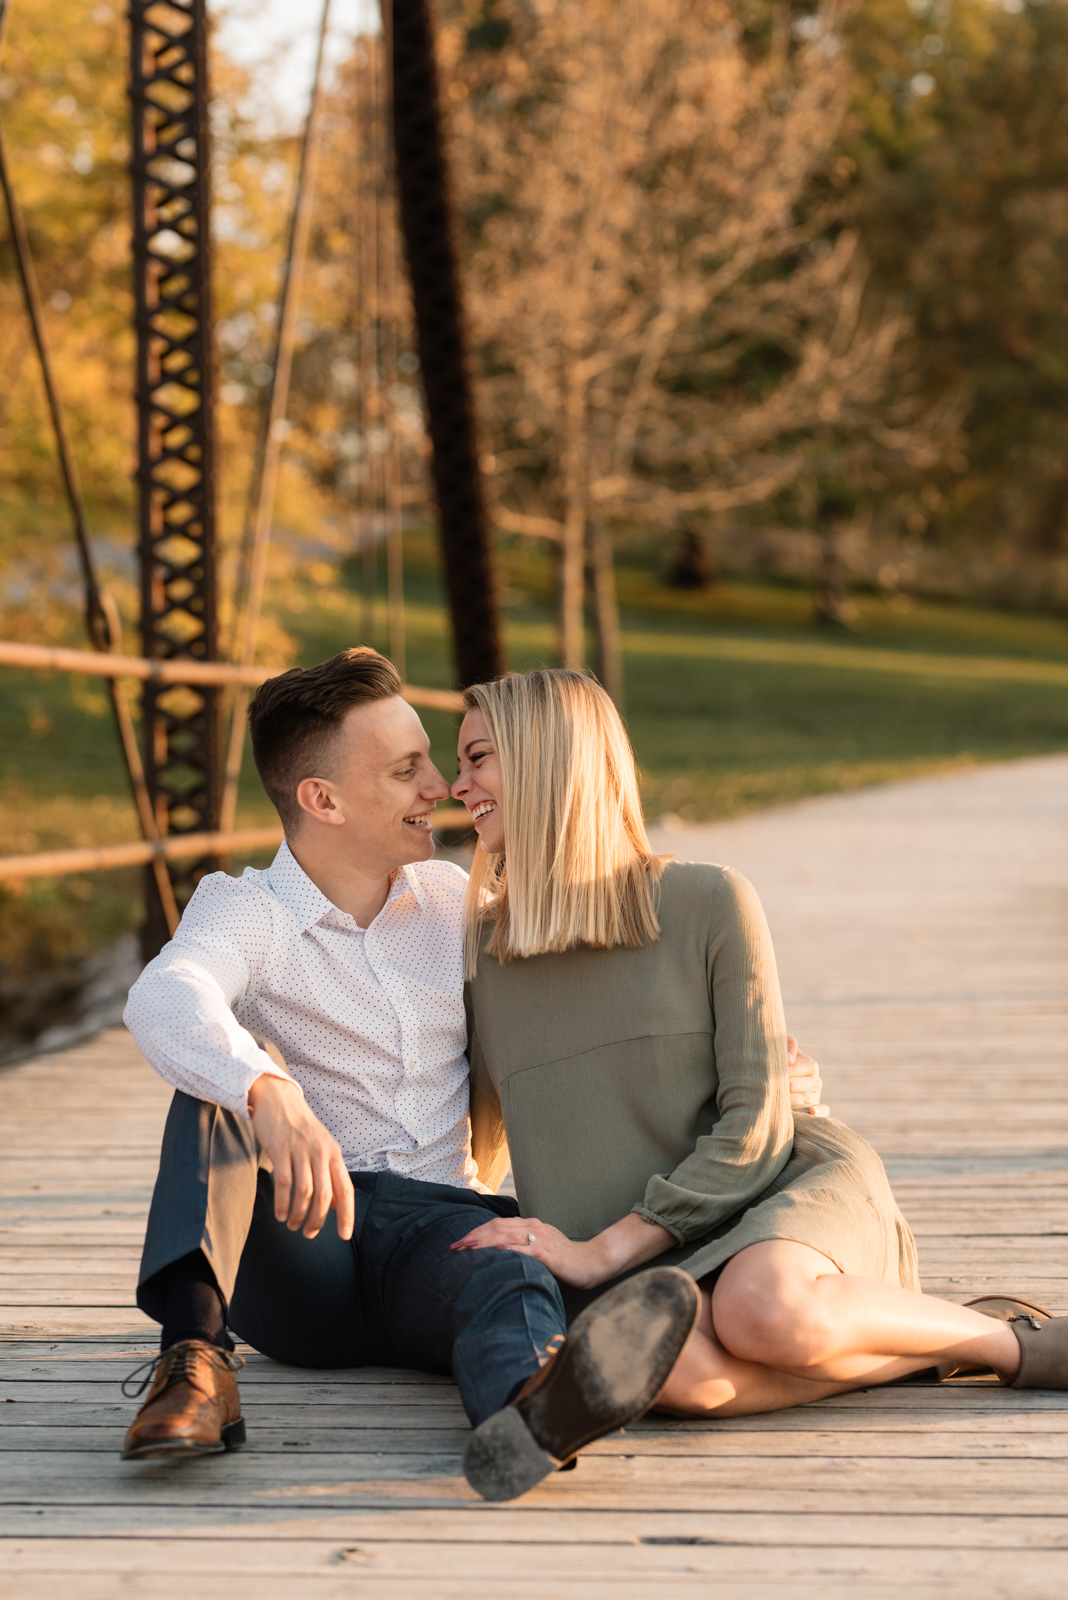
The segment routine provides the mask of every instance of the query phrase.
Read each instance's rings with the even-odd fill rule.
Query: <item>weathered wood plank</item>
[[[705,1594],[713,1578],[700,1565],[678,1565],[668,1575],[601,1578],[571,1575],[557,1578],[510,1578],[508,1593],[515,1600],[542,1600],[542,1596],[581,1595],[587,1600],[614,1600],[621,1593],[631,1597],[661,1596],[667,1583],[679,1594]],[[833,1575],[812,1580],[730,1576],[732,1592],[749,1600],[781,1600],[785,1593],[793,1600],[821,1600],[826,1594],[857,1593],[856,1582],[869,1582],[862,1567],[836,1583]],[[401,1596],[424,1600],[427,1579],[360,1571],[359,1593],[369,1596]],[[309,1575],[302,1580],[302,1593],[318,1600],[351,1600],[353,1576],[349,1574]],[[973,1596],[975,1586],[970,1582],[948,1584],[938,1570],[930,1583],[908,1583],[908,1600],[945,1600],[945,1596]],[[1049,1600],[1046,1576],[1025,1591],[1022,1583],[1008,1579],[984,1592],[988,1600],[1009,1600],[1025,1592],[1039,1600]],[[436,1600],[470,1600],[472,1581],[469,1568],[461,1577],[441,1576],[434,1588]],[[90,1600],[113,1600],[115,1578],[87,1573],[80,1577],[78,1593]],[[174,1578],[156,1572],[137,1577],[138,1595],[174,1597]],[[53,1600],[55,1579],[52,1574],[23,1578],[20,1593],[28,1600]],[[256,1593],[268,1600],[291,1600],[293,1579],[267,1576],[256,1582]],[[214,1600],[228,1600],[233,1591],[226,1580],[198,1582],[198,1593]],[[890,1591],[904,1595],[906,1585]]]
[[[995,1409],[962,1411],[959,1415],[933,1408],[901,1416],[864,1411],[817,1414],[803,1409],[757,1417],[724,1419],[712,1425],[663,1428],[654,1420],[637,1423],[626,1430],[627,1453],[722,1454],[742,1447],[753,1453],[811,1454],[853,1452],[894,1453],[883,1441],[931,1438],[953,1454],[962,1435],[970,1448],[1000,1450],[1000,1444],[1041,1435],[1057,1455],[1068,1431],[1062,1409],[1005,1413]],[[331,1428],[342,1431],[351,1445],[377,1449],[387,1446],[367,1443],[366,1433],[395,1438],[398,1448],[408,1448],[410,1434],[437,1428],[466,1439],[468,1425],[459,1407],[451,1404],[447,1411],[429,1399],[426,1405],[368,1402],[359,1394],[329,1402],[279,1401],[268,1391],[265,1398],[246,1390],[243,1408],[257,1448],[265,1427],[327,1444]],[[90,1400],[14,1400],[19,1409],[0,1414],[4,1427],[3,1441],[13,1449],[19,1427],[110,1429],[108,1448],[115,1444],[116,1414],[129,1414],[131,1402],[98,1392]],[[594,1454],[618,1454],[623,1447],[615,1435],[587,1447]]]
[[[1009,1419],[1018,1414],[1046,1412],[1063,1417],[1068,1428],[1068,1404],[1064,1395],[1052,1392],[1004,1389],[992,1378],[937,1384],[889,1386],[843,1393],[790,1413],[796,1418],[819,1419],[845,1412],[906,1419],[912,1412],[940,1412],[949,1421],[953,1416],[979,1412]],[[242,1391],[252,1399],[265,1394],[276,1404],[340,1403],[409,1405],[449,1403],[459,1411],[459,1397],[450,1381],[399,1370],[386,1377],[372,1369],[355,1369],[337,1374],[250,1365],[242,1374]],[[102,1391],[117,1392],[122,1379],[146,1354],[141,1350],[123,1359],[112,1372],[95,1366],[89,1376],[71,1377],[69,1363],[51,1373],[28,1363],[20,1374],[4,1378],[2,1395],[30,1400],[78,1403],[100,1398]],[[635,1425],[638,1430],[691,1431],[712,1435],[733,1423],[653,1417]],[[811,1426],[826,1426],[826,1421],[815,1420]],[[756,1425],[756,1419],[744,1419],[748,1425]]]
[[[998,1419],[989,1419],[989,1428],[905,1430],[778,1431],[755,1434],[718,1433],[713,1445],[707,1436],[680,1435],[669,1438],[627,1433],[626,1456],[688,1459],[708,1456],[713,1449],[717,1458],[793,1458],[807,1462],[816,1454],[837,1459],[890,1458],[956,1461],[1017,1459],[1068,1460],[1068,1435],[1062,1419],[1047,1419],[1056,1426],[1033,1430],[1005,1430]],[[245,1405],[249,1445],[258,1455],[350,1456],[354,1449],[386,1458],[396,1455],[447,1456],[455,1467],[470,1432],[462,1416],[400,1415],[393,1408],[356,1406],[341,1427],[328,1407],[300,1409],[299,1414],[265,1416]],[[118,1426],[133,1413],[118,1406],[85,1406],[72,1424],[69,1409],[50,1406],[48,1416],[2,1417],[0,1451],[116,1455]],[[587,1457],[620,1455],[625,1446],[617,1440],[602,1440],[587,1448]]]
[[[773,1473],[766,1456],[655,1456],[631,1454],[584,1456],[576,1472],[547,1480],[527,1497],[527,1504],[559,1504],[656,1510],[716,1508],[720,1510],[933,1513],[981,1516],[1008,1514],[1058,1515],[1068,1503],[1068,1460],[1013,1458],[1008,1468],[1001,1459],[954,1459],[951,1471],[944,1460],[923,1458],[790,1456],[775,1459]],[[184,1503],[188,1496],[223,1491],[229,1505],[282,1502],[373,1506],[398,1499],[405,1502],[478,1501],[459,1473],[459,1461],[418,1453],[387,1455],[355,1450],[341,1457],[287,1451],[284,1460],[250,1449],[225,1458],[203,1458],[197,1465],[195,1490],[185,1473],[163,1464],[121,1462],[116,1454],[74,1453],[59,1459],[45,1452],[11,1451],[4,1454],[6,1486],[0,1493],[0,1505],[47,1497],[53,1504],[120,1505],[131,1500],[143,1505]]]
[[[262,1542],[278,1537],[342,1541],[384,1540],[431,1541],[467,1546],[485,1543],[603,1544],[658,1539],[706,1540],[727,1545],[816,1549],[876,1547],[904,1550],[903,1534],[912,1534],[911,1547],[938,1550],[1068,1550],[1068,1515],[987,1517],[922,1514],[907,1521],[890,1512],[856,1513],[739,1512],[710,1508],[662,1511],[591,1509],[567,1504],[500,1506],[452,1502],[442,1507],[354,1509],[226,1506],[216,1494],[173,1507],[146,1507],[133,1502],[114,1508],[48,1505],[0,1510],[11,1537],[154,1537],[164,1531],[175,1541]]]
[[[145,1336],[156,1328],[148,1318],[134,1307],[108,1307],[60,1308],[53,1304],[39,1304],[22,1306],[0,1306],[0,1331],[21,1334],[50,1331],[65,1335],[80,1333],[126,1331],[132,1336]]]
[[[1063,1579],[1064,1556],[1048,1551],[901,1552],[876,1546],[845,1551],[778,1547],[774,1552],[721,1543],[660,1543],[636,1538],[627,1543],[478,1543],[479,1582],[506,1582],[511,1595],[518,1565],[527,1581],[610,1579],[670,1581],[677,1577],[719,1580],[869,1582],[945,1583],[960,1592],[963,1584],[981,1582],[984,1596],[993,1592],[989,1584],[1056,1584]],[[361,1539],[359,1543],[276,1538],[258,1544],[137,1539],[122,1540],[36,1541],[17,1544],[8,1554],[11,1575],[21,1580],[49,1576],[60,1580],[91,1567],[96,1573],[138,1579],[165,1573],[218,1583],[237,1578],[255,1582],[257,1594],[265,1580],[314,1582],[313,1593],[328,1593],[347,1567],[349,1585],[358,1573],[361,1589],[368,1578],[413,1579],[434,1583],[470,1577],[471,1549],[458,1543]]]

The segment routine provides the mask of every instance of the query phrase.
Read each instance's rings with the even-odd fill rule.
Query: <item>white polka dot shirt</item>
[[[366,929],[331,903],[303,872],[285,843],[266,871],[247,868],[240,880],[218,872],[203,878],[188,905],[174,938],[146,968],[130,992],[124,1020],[150,1065],[176,1088],[247,1118],[247,1092],[260,1073],[282,1074],[247,1031],[263,1034],[277,1045],[313,1112],[340,1143],[349,1170],[380,1171],[481,1190],[470,1148],[465,1018],[462,991],[462,907],[467,875],[453,864],[431,860],[399,869],[386,903]]]

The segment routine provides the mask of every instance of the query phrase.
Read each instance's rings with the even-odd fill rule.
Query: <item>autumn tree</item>
[[[603,672],[618,690],[610,530],[638,523],[670,530],[684,518],[765,500],[811,466],[810,437],[865,427],[882,394],[899,326],[897,317],[867,317],[864,300],[867,269],[855,233],[842,226],[834,154],[853,85],[841,38],[842,7],[824,3],[798,20],[786,4],[749,8],[748,28],[737,6],[693,0],[562,0],[535,8],[500,3],[454,21],[444,45],[469,249],[470,300],[483,366],[482,389],[499,527],[554,539],[560,550],[560,656],[571,666],[583,660],[583,565],[592,566]]]
[[[921,539],[950,541],[961,554],[985,552],[1008,569],[1031,564],[1034,596],[1049,592],[1050,563],[1065,553],[1068,533],[1068,309],[1063,280],[1068,238],[1068,9],[1063,0],[910,0],[868,0],[853,22],[848,45],[858,73],[855,121],[847,145],[858,166],[847,201],[880,285],[903,300],[915,329],[909,344],[915,382],[933,405],[938,395],[959,397],[963,439],[934,472],[891,472],[879,500],[882,518]]]

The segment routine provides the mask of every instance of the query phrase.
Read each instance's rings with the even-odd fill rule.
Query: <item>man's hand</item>
[[[819,1103],[823,1087],[817,1062],[801,1050],[794,1036],[787,1036],[790,1103],[792,1109],[804,1111],[813,1116],[829,1116],[829,1108]]]
[[[354,1229],[354,1191],[339,1145],[308,1107],[298,1087],[290,1080],[263,1073],[249,1088],[248,1103],[254,1130],[273,1167],[276,1218],[294,1231],[300,1230],[309,1241],[318,1235],[332,1206],[335,1211],[339,1239],[350,1240]]]

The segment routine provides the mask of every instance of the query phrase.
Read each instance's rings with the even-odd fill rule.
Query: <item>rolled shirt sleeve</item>
[[[272,915],[269,897],[241,881],[218,872],[202,879],[189,903],[174,937],[144,970],[130,991],[123,1020],[148,1062],[162,1078],[184,1093],[248,1118],[248,1090],[262,1073],[296,1081],[276,1065],[234,1014],[271,949]]]
[[[709,919],[707,955],[709,992],[713,1015],[718,1118],[712,1131],[698,1139],[695,1149],[672,1172],[649,1179],[643,1202],[633,1208],[645,1221],[665,1227],[681,1245],[701,1237],[756,1200],[785,1166],[792,1148],[793,1120],[790,1108],[785,1022],[770,932],[756,892],[743,876],[726,868],[713,893]]]

